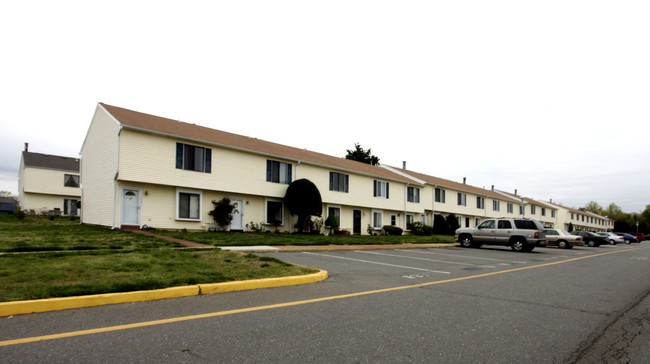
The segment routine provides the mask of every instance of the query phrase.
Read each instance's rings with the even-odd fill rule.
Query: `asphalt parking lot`
[[[260,253],[294,263],[328,270],[330,279],[312,284],[115,305],[18,316],[0,319],[0,356],[6,362],[220,362],[224,363],[267,362],[366,363],[375,362],[509,362],[564,363],[609,361],[642,362],[647,334],[649,280],[638,278],[650,275],[650,246],[635,244],[566,250],[543,248],[530,253],[515,253],[503,247],[367,250]],[[9,341],[18,338],[36,338],[22,344]]]

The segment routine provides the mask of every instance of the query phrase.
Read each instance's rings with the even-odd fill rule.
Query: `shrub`
[[[448,224],[444,217],[441,215],[435,215],[434,220],[433,232],[434,234],[443,235],[449,235],[450,233],[450,229]]]
[[[225,231],[230,224],[233,218],[233,212],[238,212],[235,207],[235,206],[231,204],[231,200],[227,197],[226,197],[219,201],[213,200],[214,209],[208,213],[214,218],[214,219],[221,229],[221,230]]]
[[[390,225],[386,225],[384,226],[383,227],[384,232],[385,231],[387,235],[390,235],[399,236],[403,234],[403,229],[399,227]]]
[[[332,229],[336,230],[339,228],[339,224],[338,220],[334,215],[330,215],[325,221],[325,226],[329,228],[330,230],[330,234],[332,234]]]
[[[433,233],[433,227],[431,226],[426,225],[421,222],[415,222],[410,224],[406,227],[411,231],[412,234],[417,235],[423,236],[424,235],[432,235]]]

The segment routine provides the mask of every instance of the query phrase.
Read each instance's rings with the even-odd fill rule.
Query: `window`
[[[438,188],[436,188],[435,191],[435,202],[438,202],[445,203],[446,198],[445,194],[446,191],[442,189]]]
[[[507,205],[507,212],[508,214],[512,214],[514,212],[514,208],[513,204],[509,203]]]
[[[388,199],[389,197],[389,183],[387,182],[375,180],[374,181],[373,196]]]
[[[349,192],[349,175],[335,172],[330,172],[329,187],[329,191]]]
[[[406,225],[407,229],[410,229],[410,227],[414,222],[414,216],[411,214],[407,214],[406,217]]]
[[[392,226],[396,226],[397,224],[397,216],[395,214],[391,214],[390,219],[390,223]]]
[[[373,211],[372,214],[372,218],[373,228],[376,229],[382,229],[383,225],[383,212],[381,211]]]
[[[520,215],[524,215],[524,205],[520,205],[519,209],[519,213]]]
[[[179,169],[196,171],[208,173],[211,173],[211,149],[182,143],[176,143],[176,168]]]
[[[479,227],[479,228],[484,229],[494,229],[495,227],[495,220],[485,220]]]
[[[478,226],[480,223],[480,218],[476,217],[474,221],[474,226]]]
[[[541,208],[541,216],[546,216],[546,210],[545,208]]]
[[[554,218],[555,218],[555,215],[556,211],[555,210],[551,210],[551,217]]]
[[[63,202],[63,215],[66,216],[78,216],[78,209],[80,206],[80,201],[77,199],[64,199]]]
[[[328,217],[331,216],[335,217],[337,222],[338,222],[340,226],[341,222],[341,211],[340,207],[330,206],[328,206]]]
[[[407,201],[410,202],[419,203],[420,201],[420,190],[419,188],[411,187],[407,187]]]
[[[462,193],[459,192],[457,201],[459,206],[466,206],[466,194]]]
[[[200,220],[201,216],[201,193],[192,191],[186,191],[179,190],[177,193],[177,219],[186,220]]]
[[[292,176],[292,165],[288,163],[267,160],[266,181],[271,182],[285,184],[290,184]]]
[[[533,214],[533,216],[536,212],[536,206],[534,205],[529,206],[531,207],[531,214]]]
[[[73,187],[77,188],[80,186],[79,181],[79,175],[64,174],[64,186],[67,187]]]
[[[484,209],[485,207],[485,201],[483,197],[478,197],[476,198],[477,204],[477,208],[480,209]]]
[[[511,229],[512,227],[512,225],[510,221],[508,220],[498,220],[497,224],[497,228],[500,229]]]
[[[496,200],[493,200],[493,211],[500,211],[500,201]]]
[[[266,200],[266,223],[269,224],[278,226],[283,224],[283,214],[284,210],[283,206],[283,202],[274,200]]]

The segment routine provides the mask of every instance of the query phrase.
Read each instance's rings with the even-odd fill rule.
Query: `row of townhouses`
[[[393,225],[406,229],[410,223],[418,221],[432,226],[436,215],[455,215],[461,227],[475,226],[488,217],[522,217],[540,220],[545,226],[566,229],[605,231],[613,229],[613,221],[605,217],[550,202],[543,202],[493,189],[489,190],[420,173],[397,167],[371,165],[156,116],[99,103],[82,146],[80,159],[41,155],[24,150],[19,179],[19,201],[21,208],[36,211],[58,209],[65,215],[80,215],[82,223],[102,225],[116,228],[145,226],[168,229],[204,230],[214,225],[210,213],[212,202],[228,196],[236,208],[230,230],[247,231],[255,224],[269,230],[294,231],[295,218],[290,215],[283,201],[288,184],[297,179],[307,178],[319,188],[323,203],[323,219],[333,214],[340,223],[340,228],[355,234],[380,233],[384,225]],[[61,163],[40,163],[43,159]]]

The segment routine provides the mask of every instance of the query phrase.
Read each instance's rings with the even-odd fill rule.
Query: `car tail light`
[[[534,235],[535,239],[538,239],[540,236],[540,234],[537,230]]]
[[[582,239],[582,237],[577,237],[576,241],[581,241]]]

